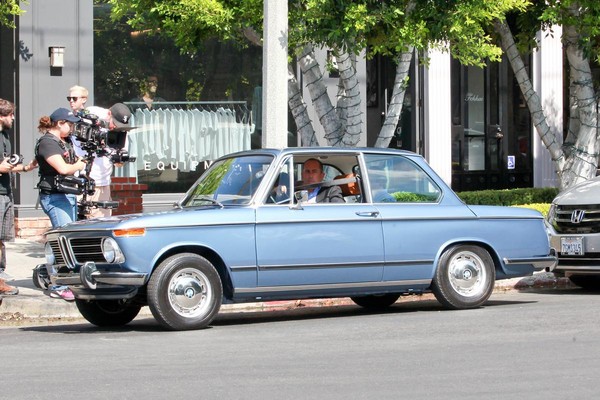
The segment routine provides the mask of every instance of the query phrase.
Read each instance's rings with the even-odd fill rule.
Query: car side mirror
[[[301,190],[294,193],[294,197],[296,201],[296,204],[292,207],[290,208],[297,209],[303,209],[302,204],[308,202],[308,190]]]

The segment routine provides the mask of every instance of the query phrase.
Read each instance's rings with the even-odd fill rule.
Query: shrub
[[[396,202],[433,202],[437,200],[436,196],[429,195],[410,192],[396,192],[391,195],[395,198]]]
[[[518,205],[551,203],[558,193],[558,188],[516,188],[518,189],[490,190],[460,192],[456,194],[466,203],[473,205],[498,205],[509,206]]]
[[[515,207],[520,207],[533,209],[539,211],[545,218],[548,214],[549,209],[551,204],[547,203],[535,203],[533,204],[515,205]]]

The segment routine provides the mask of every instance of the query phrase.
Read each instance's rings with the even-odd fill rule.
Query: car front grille
[[[62,236],[57,239],[48,242],[55,256],[55,264],[60,266],[65,265],[71,268],[89,261],[100,263],[106,262],[102,252],[102,237],[86,238],[78,238],[68,239]]]
[[[552,223],[557,233],[566,234],[581,234],[600,233],[600,205],[567,205],[557,205],[555,213]]]

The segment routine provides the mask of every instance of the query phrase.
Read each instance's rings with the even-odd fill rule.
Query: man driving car
[[[335,186],[318,186],[308,189],[308,203],[345,203],[340,186],[333,185]],[[305,185],[317,184],[322,182],[325,176],[322,163],[318,159],[311,158],[304,162],[302,170],[302,184]]]

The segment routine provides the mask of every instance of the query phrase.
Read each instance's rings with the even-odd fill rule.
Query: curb
[[[0,323],[6,323],[13,324],[18,323],[44,321],[48,322],[66,320],[83,320],[74,302],[67,302],[60,299],[53,299],[41,294],[41,290],[36,289],[22,288],[21,293],[16,296],[0,298]],[[234,304],[223,304],[219,313],[284,311],[312,307],[350,306],[355,304],[350,298],[339,298],[277,301]],[[538,272],[532,276],[503,280],[496,282],[493,293],[504,293],[512,291],[521,291],[545,289],[571,289],[578,288],[567,278],[558,278],[549,272]],[[432,293],[419,294],[402,296],[399,302],[414,301],[436,300]],[[148,307],[143,307],[139,316],[153,317]]]

